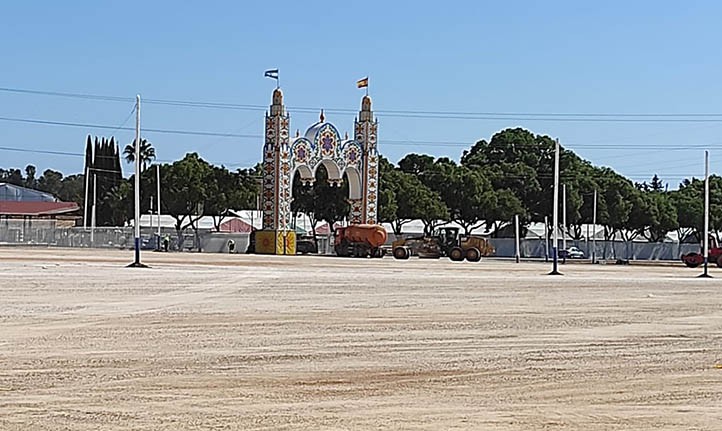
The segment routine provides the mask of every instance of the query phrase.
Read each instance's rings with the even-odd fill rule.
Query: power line
[[[625,150],[652,150],[665,149],[671,151],[686,151],[692,148],[710,148],[710,145],[719,145],[719,143],[705,144],[688,145],[681,147],[677,144],[664,145],[594,144],[565,144],[565,150],[582,149],[603,149],[608,150],[612,149]],[[36,119],[5,117],[0,117],[0,121],[34,124],[110,130],[115,131],[119,130],[132,131],[136,129],[129,127],[122,127],[107,125]],[[232,138],[251,139],[263,139],[261,134],[245,134],[203,131],[169,129],[149,128],[144,128],[143,131],[155,133]],[[405,146],[463,147],[472,148],[476,143],[472,141],[443,141],[421,140],[402,140],[380,139],[378,145]],[[528,144],[517,144],[517,148],[530,148],[540,146],[535,142]]]
[[[96,129],[103,129],[132,131],[135,128],[125,127],[121,127],[83,123],[45,120],[21,118],[4,117],[0,117],[0,121],[4,121],[24,123],[61,126],[89,128]],[[149,128],[144,128],[143,131],[148,132],[184,135],[207,136],[246,138],[261,138],[261,135],[249,135],[229,133],[201,131],[177,130]]]
[[[384,117],[440,119],[494,121],[539,121],[562,122],[639,122],[646,123],[653,122],[676,123],[682,122],[699,123],[713,123],[722,122],[722,113],[572,113],[496,112],[442,111],[412,110],[390,110],[375,110],[377,115]],[[267,105],[158,99],[145,99],[143,103],[174,106],[200,108],[263,111],[268,109]],[[123,102],[133,101],[134,98],[114,96],[24,89],[0,87],[0,91],[4,92],[95,100],[100,101]],[[356,110],[344,108],[325,108],[326,113],[349,114],[356,114]],[[306,113],[315,113],[320,108],[312,107],[300,107],[288,106],[289,110]]]
[[[0,150],[7,151],[19,152],[41,154],[56,155],[67,156],[80,157],[84,157],[84,154],[80,153],[64,152],[60,151],[40,150],[34,150],[22,148],[10,147],[0,146]]]

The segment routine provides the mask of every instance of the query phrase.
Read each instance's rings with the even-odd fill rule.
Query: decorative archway
[[[263,229],[256,233],[256,252],[268,254],[295,254],[295,234],[291,228],[292,179],[297,171],[304,184],[314,183],[316,170],[322,165],[327,169],[329,183],[341,184],[345,173],[349,183],[350,223],[377,223],[378,173],[377,132],[378,126],[371,110],[371,98],[367,95],[363,97],[359,117],[355,120],[354,139],[349,139],[347,134],[343,139],[334,125],[325,121],[322,110],[319,122],[310,126],[302,136],[289,137],[290,117],[286,112],[280,88],[275,88],[271,105],[266,117],[266,129],[263,156],[263,186],[261,197],[263,216]]]

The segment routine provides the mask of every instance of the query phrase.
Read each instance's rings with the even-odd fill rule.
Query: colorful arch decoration
[[[280,87],[273,91],[272,104],[266,116],[265,142],[263,152],[263,175],[261,200],[263,215],[263,229],[256,233],[256,253],[295,254],[295,237],[291,229],[291,218],[290,205],[292,198],[292,181],[297,171],[302,182],[309,184],[314,183],[316,171],[322,164],[328,172],[330,182],[340,184],[345,173],[349,182],[350,223],[377,223],[378,175],[377,131],[379,125],[371,110],[371,98],[367,95],[363,97],[359,114],[355,121],[354,138],[341,137],[336,127],[326,121],[322,110],[319,121],[308,128],[303,136],[289,137],[290,116],[286,112]]]

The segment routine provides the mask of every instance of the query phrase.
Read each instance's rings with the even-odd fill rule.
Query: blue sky
[[[325,117],[343,131],[352,132],[353,114],[335,113],[333,109],[358,109],[363,92],[355,88],[355,80],[368,75],[375,111],[444,111],[480,113],[667,114],[722,113],[722,59],[720,53],[722,3],[711,1],[613,1],[599,2],[551,1],[465,2],[385,1],[167,2],[28,1],[3,4],[0,19],[0,37],[4,42],[0,87],[85,94],[228,103],[268,106],[275,82],[262,76],[265,69],[279,68],[292,128],[303,131],[317,119],[320,108],[330,110]],[[504,120],[469,119],[401,118],[380,113],[380,152],[394,162],[410,151],[457,159],[464,149],[506,127],[522,127],[558,138],[562,144],[597,165],[609,166],[637,182],[658,174],[674,189],[681,178],[703,175],[703,149],[710,149],[713,173],[722,165],[722,116],[701,118],[712,122],[620,122],[540,121],[521,114]],[[250,166],[260,160],[263,126],[263,110],[203,109],[144,103],[142,127],[251,135],[248,139],[144,133],[156,148],[159,160],[172,161],[193,150],[209,161],[233,168]],[[108,136],[110,130],[40,125],[0,120],[0,168],[23,167],[30,163],[69,174],[82,172],[83,158],[10,150],[83,152],[86,134]],[[0,91],[0,117],[132,127],[132,101],[87,100]],[[133,140],[133,131],[118,130],[114,134],[123,145]]]

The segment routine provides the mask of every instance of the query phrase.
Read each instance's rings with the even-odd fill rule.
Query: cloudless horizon
[[[448,2],[245,2],[211,1],[200,4],[163,1],[111,3],[84,1],[66,2],[12,2],[3,6],[0,35],[5,42],[0,97],[0,168],[21,168],[33,163],[40,173],[49,167],[66,175],[82,173],[86,135],[116,137],[121,149],[134,138],[132,110],[136,93],[146,100],[173,100],[248,105],[245,109],[221,109],[142,103],[142,128],[246,135],[231,137],[142,132],[155,148],[159,162],[171,162],[196,151],[207,161],[234,169],[252,166],[261,159],[264,107],[269,105],[275,81],[263,77],[264,70],[278,68],[293,134],[317,121],[321,108],[342,133],[353,134],[353,119],[364,93],[354,83],[366,75],[379,124],[379,152],[395,163],[410,151],[458,160],[463,150],[505,128],[520,127],[560,139],[561,144],[597,166],[608,166],[636,182],[647,181],[656,174],[673,189],[684,178],[703,176],[703,150],[709,149],[713,174],[722,168],[722,59],[719,54],[721,3],[710,1],[576,2],[572,1]],[[63,97],[7,91],[15,89],[121,97],[118,101]],[[119,130],[26,123],[11,119],[35,120],[109,126]],[[471,113],[447,118],[397,115],[391,111]],[[632,116],[628,114],[674,114],[660,117]],[[129,175],[133,167],[123,163],[124,175]]]

